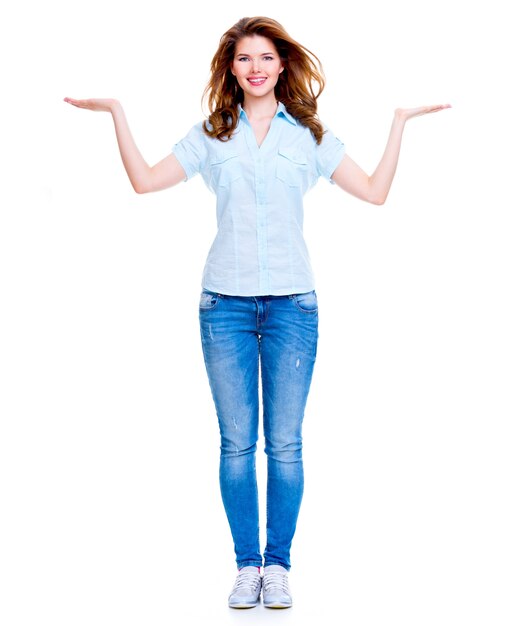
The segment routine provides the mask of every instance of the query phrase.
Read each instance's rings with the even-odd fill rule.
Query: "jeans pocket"
[[[201,291],[199,306],[200,311],[206,311],[213,310],[217,305],[220,299],[219,295],[213,292],[206,290]]]
[[[314,290],[309,292],[291,295],[292,300],[295,305],[301,312],[308,313],[318,313],[318,303],[316,294]]]

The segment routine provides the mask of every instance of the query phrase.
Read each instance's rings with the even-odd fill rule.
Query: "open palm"
[[[110,112],[116,100],[109,98],[99,98],[81,99],[81,100],[65,97],[64,101],[72,105],[77,107],[95,111],[101,111]]]
[[[395,110],[395,115],[405,121],[412,118],[430,113],[437,112],[448,108],[452,108],[450,104],[438,104],[436,105],[421,106],[412,108],[399,108]]]

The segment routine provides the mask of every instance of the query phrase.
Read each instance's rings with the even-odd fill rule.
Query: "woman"
[[[317,99],[325,85],[318,58],[290,37],[278,22],[264,17],[243,18],[223,35],[211,65],[211,77],[206,89],[210,113],[207,120],[194,126],[163,160],[149,168],[134,143],[120,103],[114,99],[64,100],[78,107],[112,113],[123,164],[137,194],[166,189],[199,173],[216,195],[218,230],[204,269],[199,311],[203,352],[221,433],[220,482],[222,497],[234,542],[238,574],[228,601],[231,608],[256,607],[262,590],[264,606],[283,609],[292,605],[287,576],[290,566],[290,552],[303,492],[302,421],[316,355],[318,312],[313,276],[302,232],[304,193],[322,176],[359,199],[375,204],[384,204],[395,173],[404,125],[409,118],[445,109],[449,104],[396,110],[383,158],[370,177],[345,153],[343,144],[318,120]],[[268,457],[266,547],[261,556],[259,541],[259,517],[255,463],[259,413],[259,370],[261,375],[265,450]]]

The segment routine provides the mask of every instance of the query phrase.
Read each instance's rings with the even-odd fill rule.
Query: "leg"
[[[304,481],[302,455],[302,422],[315,361],[318,335],[318,313],[316,295],[312,292],[286,298],[271,298],[266,323],[262,330],[260,343],[264,417],[265,449],[268,459],[267,510],[267,544],[264,555],[265,566],[278,565],[290,570],[290,549],[295,530],[303,492]]]
[[[259,543],[259,518],[255,455],[258,436],[258,416],[259,340],[255,328],[256,320],[255,305],[249,298],[236,298],[203,292],[200,305],[200,323],[203,352],[207,371],[218,418],[221,438],[220,470],[219,475],[222,498],[234,541],[237,565],[241,568],[248,566],[262,566]]]

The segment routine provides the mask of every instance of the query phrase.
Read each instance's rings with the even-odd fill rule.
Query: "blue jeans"
[[[219,423],[221,444],[219,477],[222,497],[233,539],[238,567],[278,564],[290,570],[290,549],[295,531],[303,492],[302,421],[315,361],[318,333],[318,310],[315,292],[285,296],[238,297],[222,295],[203,290],[200,301],[200,329],[205,362]],[[255,457],[258,437],[259,415],[259,368],[262,382],[263,425],[267,458],[267,507],[266,548],[262,559],[259,542],[259,512]]]

